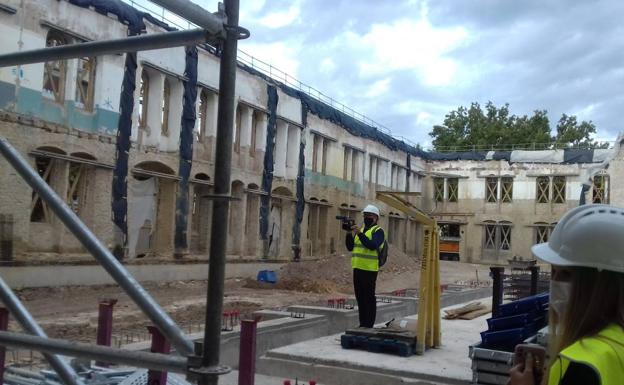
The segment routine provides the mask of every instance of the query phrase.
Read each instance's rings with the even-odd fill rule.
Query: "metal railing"
[[[285,85],[302,92],[323,103],[365,124],[375,128],[381,132],[392,137],[397,140],[402,141],[414,147],[419,147],[416,143],[407,138],[392,133],[390,129],[384,125],[372,119],[315,88],[301,81],[276,67],[271,64],[259,59],[238,48],[237,60],[241,63]],[[149,13],[157,19],[174,27],[180,29],[187,29],[196,28],[197,26],[189,21],[181,18],[148,0],[121,0],[138,9]]]
[[[485,145],[461,145],[429,147],[426,148],[427,151],[446,152],[459,152],[482,151],[506,151],[523,150],[536,151],[540,150],[575,149],[600,149],[604,143],[608,143],[607,149],[612,149],[616,142],[611,140],[597,140],[599,146],[583,145],[571,145],[563,143],[549,142],[544,142],[540,143],[534,142],[519,143],[513,144]]]

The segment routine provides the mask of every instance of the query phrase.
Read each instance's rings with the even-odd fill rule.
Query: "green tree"
[[[531,116],[517,116],[510,113],[509,103],[497,108],[492,102],[488,102],[483,109],[478,103],[472,102],[469,108],[461,106],[447,114],[442,125],[436,125],[429,134],[433,139],[433,147],[439,151],[502,148],[510,149],[517,148],[542,149],[557,148],[572,146],[605,147],[608,143],[599,143],[592,141],[591,136],[596,133],[596,126],[591,122],[583,121],[579,123],[576,117],[563,114],[556,127],[557,136],[552,137],[550,124],[546,110],[535,110]]]

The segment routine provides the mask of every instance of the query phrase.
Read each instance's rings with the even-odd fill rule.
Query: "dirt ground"
[[[96,337],[98,304],[100,300],[112,298],[119,300],[114,309],[113,332],[113,343],[117,345],[150,339],[146,328],[150,323],[129,298],[118,286],[105,286],[94,286],[24,289],[17,292],[22,301],[49,336],[84,342],[94,342]],[[329,298],[353,294],[350,255],[334,255],[319,260],[285,264],[277,273],[278,280],[276,284],[260,283],[249,277],[244,277],[226,280],[225,288],[224,311],[238,310],[243,318],[258,309],[270,309],[281,310],[295,304],[326,304]],[[204,317],[207,281],[179,281],[165,284],[145,283],[145,288],[186,332],[201,331]],[[397,289],[414,289],[418,287],[420,266],[419,261],[402,253],[391,250],[388,261],[379,274],[377,286],[377,293],[389,293]],[[456,283],[474,285],[478,279],[480,285],[489,285],[488,266],[440,261],[441,284]],[[10,329],[20,330],[16,322],[10,322]]]

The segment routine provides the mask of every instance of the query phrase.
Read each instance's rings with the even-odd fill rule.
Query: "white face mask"
[[[550,309],[556,313],[559,320],[563,318],[571,293],[571,283],[569,282],[550,280],[550,292],[549,305]]]

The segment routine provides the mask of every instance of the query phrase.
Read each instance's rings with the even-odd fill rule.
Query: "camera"
[[[352,226],[356,225],[355,224],[355,220],[351,218],[344,216],[336,216],[336,219],[341,221],[342,229],[347,231],[351,231]]]

